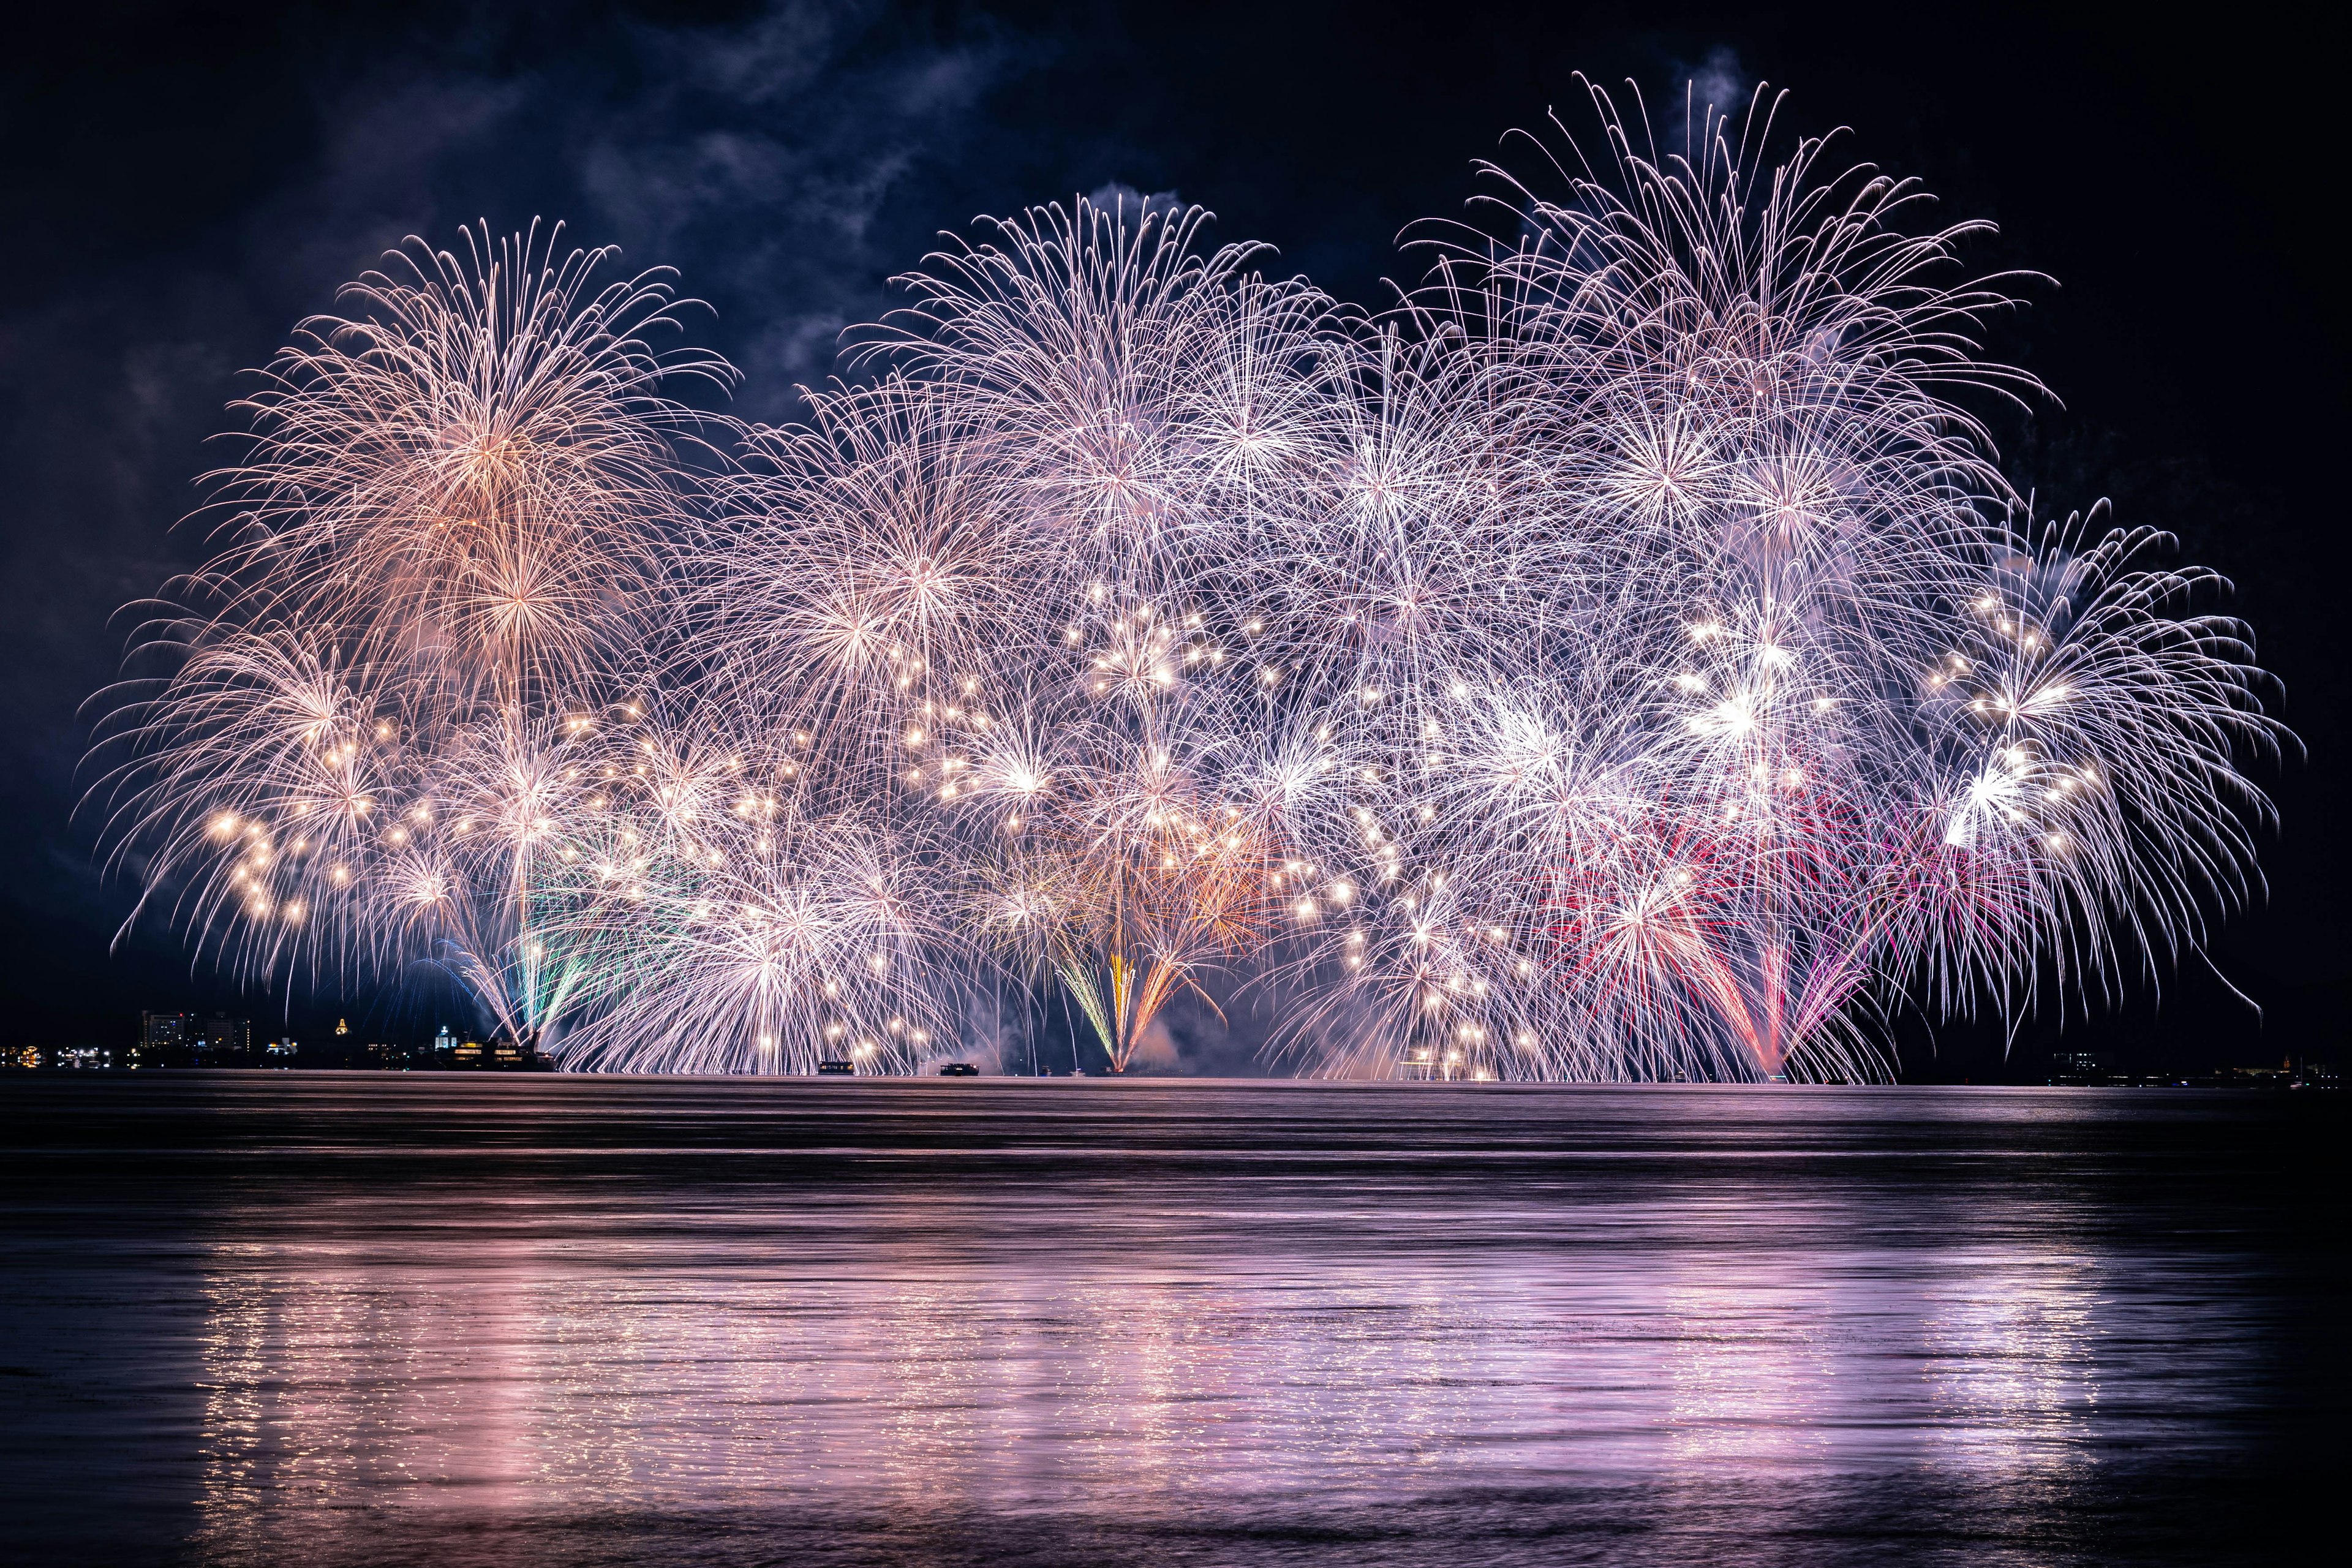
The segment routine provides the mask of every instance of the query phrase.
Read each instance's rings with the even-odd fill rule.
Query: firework
[[[469,234],[466,260],[416,243],[344,291],[350,313],[308,320],[239,408],[251,422],[246,461],[209,476],[222,550],[142,632],[133,658],[163,658],[171,673],[121,691],[109,742],[130,753],[106,775],[120,853],[138,853],[150,896],[168,889],[194,931],[253,979],[287,972],[383,973],[422,959],[449,968],[503,1032],[530,1038],[561,1016],[585,975],[537,931],[536,910],[581,790],[577,743],[606,713],[625,711],[671,580],[667,542],[685,522],[690,493],[676,446],[698,422],[659,390],[672,377],[732,378],[723,361],[652,351],[646,335],[673,327],[671,289],[657,273],[594,288],[606,252],[557,253],[557,235],[492,238]]]
[[[2168,541],[2079,518],[2042,525],[2008,484],[1969,401],[2042,393],[1976,348],[2001,280],[1947,284],[1972,224],[1919,232],[1915,185],[1831,163],[1820,139],[1769,162],[1775,100],[1685,114],[1676,152],[1597,90],[1588,148],[1556,124],[1525,180],[1489,167],[1507,242],[1454,225],[1423,235],[1430,282],[1377,319],[1260,270],[1265,252],[1202,243],[1204,213],[1080,201],[991,223],[904,279],[909,309],[860,335],[795,426],[743,430],[729,461],[687,460],[695,423],[658,384],[727,368],[642,347],[669,297],[647,279],[587,293],[588,257],[550,268],[528,240],[363,282],[356,318],[310,324],[254,400],[255,455],[218,479],[231,544],[190,587],[210,607],[162,624],[173,673],[124,718],[121,842],[194,932],[261,976],[306,962],[378,971],[432,950],[510,1027],[545,1031],[573,1067],[803,1071],[825,1056],[901,1071],[966,1043],[1012,999],[1058,990],[1119,1068],[1177,996],[1256,995],[1283,1013],[1274,1048],[1321,1071],[1536,1079],[1883,1077],[1890,1012],[2016,1014],[2049,994],[2104,994],[2203,942],[2208,920],[2255,890],[2253,836],[2270,809],[2241,764],[2278,743],[2242,627],[2200,611],[2219,580],[2157,562]]]

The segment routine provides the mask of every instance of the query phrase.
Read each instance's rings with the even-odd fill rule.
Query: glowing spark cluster
[[[1377,320],[1201,239],[1205,215],[1076,203],[994,222],[905,279],[910,308],[860,337],[795,426],[733,428],[667,399],[670,377],[733,378],[720,361],[652,353],[670,297],[655,277],[590,291],[594,258],[478,237],[468,264],[421,249],[353,288],[354,314],[308,323],[252,400],[253,453],[219,479],[230,544],[151,633],[172,673],[118,709],[117,843],[196,934],[253,973],[443,963],[504,1028],[542,1033],[572,1066],[692,1070],[902,1069],[959,1048],[1007,995],[1058,990],[1122,1068],[1177,994],[1255,994],[1282,1018],[1276,1047],[1327,1070],[1518,1079],[1882,1077],[1887,1011],[2018,1010],[2052,987],[2104,990],[2202,940],[2208,913],[2248,896],[2264,801],[2240,763],[2278,742],[2241,627],[2196,607],[2215,578],[2157,564],[2157,535],[2030,521],[1959,398],[2039,392],[1973,346],[1998,289],[1942,282],[1969,226],[1911,233],[1916,188],[1863,169],[1824,174],[1817,140],[1769,164],[1769,102],[1736,125],[1700,114],[1672,157],[1597,91],[1600,157],[1568,148],[1538,183],[1498,179],[1509,242],[1440,230],[1427,287]]]

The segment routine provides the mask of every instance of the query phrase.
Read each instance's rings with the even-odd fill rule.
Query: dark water
[[[2335,1499],[2346,1450],[2341,1100],[2183,1091],[1597,1089],[982,1081],[772,1083],[215,1073],[0,1081],[0,1544],[23,1560],[431,1564],[835,1563],[2198,1563],[2272,1560]]]

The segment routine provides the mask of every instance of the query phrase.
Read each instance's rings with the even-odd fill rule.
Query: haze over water
[[[2172,1090],[1564,1089],[1072,1080],[782,1081],[148,1072],[0,1083],[1,1542],[31,1560],[111,1554],[207,1563],[738,1563],[2210,1562],[2270,1556],[2343,1458],[2341,1100]]]

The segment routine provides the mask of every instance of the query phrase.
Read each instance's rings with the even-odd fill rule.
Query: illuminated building
[[[142,1032],[136,1057],[143,1062],[159,1064],[176,1060],[193,1043],[195,1020],[191,1015],[181,1013],[163,1013],[149,1011],[142,1014]]]

